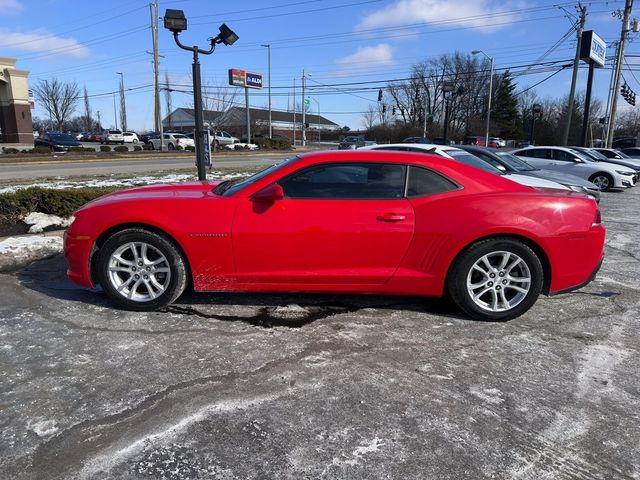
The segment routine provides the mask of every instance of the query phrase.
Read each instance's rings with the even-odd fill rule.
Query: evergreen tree
[[[492,110],[491,115],[492,123],[501,137],[508,139],[519,139],[522,135],[522,123],[519,117],[518,106],[518,102],[514,92],[517,84],[514,84],[509,71],[506,71],[499,79],[495,99],[492,103]]]

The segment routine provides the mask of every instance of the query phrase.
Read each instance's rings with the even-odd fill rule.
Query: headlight
[[[621,175],[624,175],[629,176],[633,175],[633,172],[628,171],[624,171],[616,170],[616,174],[617,173]]]

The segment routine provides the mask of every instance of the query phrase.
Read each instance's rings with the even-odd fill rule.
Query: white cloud
[[[417,23],[452,22],[448,25],[461,25],[473,27],[482,30],[494,30],[506,25],[495,26],[496,23],[505,24],[519,18],[514,14],[502,15],[494,17],[497,12],[511,11],[520,6],[520,2],[508,2],[500,3],[490,0],[399,0],[394,3],[365,17],[357,27],[357,31],[374,28],[413,25]]]
[[[21,4],[16,0],[0,0],[0,15],[9,15],[16,14],[21,12],[23,8]]]
[[[392,48],[387,44],[380,44],[376,46],[358,48],[357,52],[341,58],[335,61],[346,69],[348,67],[356,69],[361,68],[369,68],[373,66],[388,66],[394,64]]]
[[[54,57],[72,57],[81,58],[89,55],[89,49],[74,39],[58,37],[43,30],[37,30],[29,32],[11,32],[6,30],[0,29],[0,48],[4,49],[37,52],[41,53]]]

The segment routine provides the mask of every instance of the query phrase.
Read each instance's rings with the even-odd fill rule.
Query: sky
[[[213,55],[200,55],[203,84],[216,88],[228,88],[228,69],[235,68],[264,74],[264,90],[250,90],[250,106],[260,108],[268,105],[268,61],[266,44],[271,44],[272,109],[285,111],[292,103],[294,81],[297,100],[301,103],[301,79],[304,69],[311,111],[352,129],[363,128],[362,113],[377,102],[378,90],[390,81],[409,77],[413,64],[442,54],[480,50],[494,59],[496,72],[506,68],[526,73],[515,78],[517,92],[542,81],[534,90],[542,97],[568,94],[572,73],[569,68],[545,80],[554,71],[531,73],[521,65],[539,66],[552,61],[571,62],[575,53],[575,34],[566,35],[575,20],[577,3],[546,0],[250,0],[237,3],[214,0],[159,1],[159,17],[169,8],[183,10],[188,20],[188,29],[180,34],[181,43],[209,48],[208,38],[218,35],[218,26],[225,22],[240,38],[232,46],[218,45]],[[29,85],[55,78],[87,88],[93,112],[100,111],[103,127],[115,126],[113,92],[118,92],[121,71],[125,84],[128,128],[139,132],[153,129],[153,75],[149,1],[138,0],[91,2],[72,0],[0,0],[0,56],[17,57],[17,68],[30,71]],[[192,106],[191,52],[180,50],[161,21],[159,30],[160,82],[167,76],[174,91],[171,95],[173,108]],[[619,39],[622,22],[610,13],[624,7],[624,0],[582,2],[587,6],[586,30],[593,30],[609,43]],[[639,34],[632,34],[625,52],[629,67],[622,72],[632,90],[640,93],[640,72],[632,71],[640,61]],[[606,104],[611,72],[607,67],[595,71],[593,96]],[[587,69],[579,70],[578,91],[585,89]],[[237,105],[244,105],[244,90],[235,87]],[[44,118],[48,115],[37,105],[32,115]],[[163,95],[163,116],[167,114]],[[84,107],[80,101],[78,115]],[[620,97],[621,108],[627,108]],[[613,55],[613,47],[606,54]]]

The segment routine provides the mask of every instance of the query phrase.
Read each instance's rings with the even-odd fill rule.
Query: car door
[[[247,199],[238,206],[232,230],[237,282],[242,283],[353,285],[380,284],[386,282],[393,274],[404,256],[413,235],[415,219],[413,208],[405,196],[406,165],[396,164],[355,162],[350,164],[341,162],[310,166],[300,170],[278,181],[284,191],[284,198],[269,205],[259,204]]]
[[[584,167],[584,161],[577,155],[564,150],[552,149],[553,161],[552,165],[549,169],[584,178],[589,175]]]

